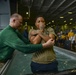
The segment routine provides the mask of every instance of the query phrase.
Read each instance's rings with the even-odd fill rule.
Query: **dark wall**
[[[18,11],[18,1],[16,0],[10,0],[10,8],[11,14],[18,12],[17,9]]]
[[[9,23],[10,11],[10,9],[9,0],[0,0],[0,29],[2,29],[6,27]]]

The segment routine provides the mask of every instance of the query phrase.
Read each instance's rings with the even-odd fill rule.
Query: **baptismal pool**
[[[14,57],[11,61],[9,65],[6,69],[6,70],[3,71],[3,73],[1,72],[3,74],[0,74],[1,75],[21,75],[32,74],[30,67],[30,65],[32,54],[24,54],[20,52],[16,51],[16,53]],[[54,47],[54,51],[55,50],[58,62],[58,69],[60,72],[65,70],[72,69],[76,68],[76,53],[63,49],[58,47]],[[75,69],[75,71],[76,71],[76,70]]]
[[[66,51],[63,51],[63,52],[59,50],[59,51],[55,49],[57,57],[58,63],[58,70],[61,71],[65,70],[70,69],[76,68],[76,55],[75,53],[71,52],[74,54],[75,54],[75,55],[71,56],[71,53],[70,55],[69,50],[67,54]]]

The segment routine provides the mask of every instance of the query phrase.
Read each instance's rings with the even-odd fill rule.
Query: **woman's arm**
[[[36,30],[31,30],[29,33],[29,39],[32,44],[37,44],[41,42],[41,38],[38,34],[38,31]]]
[[[45,35],[42,33],[40,33],[39,36],[46,42],[50,39],[49,35]]]

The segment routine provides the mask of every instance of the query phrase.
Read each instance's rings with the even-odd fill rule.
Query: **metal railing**
[[[0,75],[4,75],[4,74],[8,67],[11,62],[11,59],[7,61],[4,65],[0,71]]]

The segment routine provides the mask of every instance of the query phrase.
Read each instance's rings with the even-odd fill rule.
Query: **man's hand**
[[[43,48],[47,48],[53,46],[55,44],[55,40],[49,39],[46,43],[42,44],[43,46]]]

